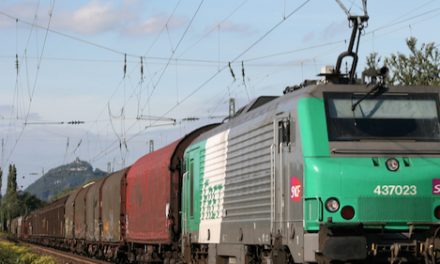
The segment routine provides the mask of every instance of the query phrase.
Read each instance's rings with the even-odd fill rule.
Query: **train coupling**
[[[440,232],[440,227],[438,228],[437,228],[433,236],[426,239],[425,243],[421,244],[421,248],[420,250],[423,255],[425,259],[425,263],[430,264],[440,263],[440,236],[439,238]]]
[[[404,263],[411,263],[417,260],[424,259],[424,263],[429,264],[433,264],[440,263],[440,239],[432,237],[427,239],[424,242],[415,240],[406,242],[398,242],[391,244],[386,244],[372,243],[370,247],[370,254],[375,257],[384,258],[382,257],[387,256],[387,262],[391,264]]]

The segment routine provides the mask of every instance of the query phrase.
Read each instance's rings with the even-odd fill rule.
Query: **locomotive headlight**
[[[338,211],[340,206],[339,201],[335,198],[330,198],[326,200],[325,204],[326,208],[328,211],[333,213],[334,212]]]
[[[393,171],[393,172],[398,170],[399,168],[399,164],[398,160],[394,158],[391,158],[386,161],[386,166],[388,170]]]

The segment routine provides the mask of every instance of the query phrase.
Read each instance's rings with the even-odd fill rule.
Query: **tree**
[[[378,54],[377,52],[373,52],[366,57],[366,61],[367,69],[372,69],[377,70],[381,67],[379,65],[381,58]]]
[[[14,164],[10,164],[9,166],[8,183],[7,187],[6,196],[11,195],[16,195],[17,191],[17,172],[16,168]]]
[[[2,186],[2,176],[3,172],[1,168],[0,169],[0,203],[1,205],[1,200],[2,196],[1,192]]]
[[[2,199],[1,204],[2,226],[6,230],[8,221],[19,215],[20,211],[20,207],[18,198],[17,189],[17,170],[14,164],[10,164],[9,169],[7,185],[7,190],[5,195]]]
[[[24,215],[41,207],[45,205],[45,202],[39,199],[34,195],[31,194],[27,192],[19,192],[18,195],[19,215]]]
[[[419,85],[436,86],[440,85],[440,52],[435,43],[423,43],[420,48],[417,48],[417,38],[411,37],[405,41],[410,51],[408,55],[403,54],[398,52],[385,58],[384,63],[389,69],[390,71],[388,82],[394,85]],[[381,61],[381,57],[376,53],[371,53],[366,59],[367,68],[378,70],[379,62]]]

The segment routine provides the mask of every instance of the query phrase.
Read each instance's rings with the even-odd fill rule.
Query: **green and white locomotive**
[[[335,69],[323,74],[323,80],[307,82],[298,87],[287,88],[282,97],[260,97],[252,102],[223,124],[199,136],[185,151],[185,171],[182,192],[182,249],[186,262],[213,263],[325,263],[335,262],[440,263],[440,146],[439,101],[440,87],[421,87],[387,86],[384,82],[387,69],[375,73],[369,85],[355,79],[357,55],[352,49],[364,17],[353,18],[353,33],[348,51],[339,56]],[[347,57],[352,57],[353,65],[350,73],[340,74],[341,62]]]

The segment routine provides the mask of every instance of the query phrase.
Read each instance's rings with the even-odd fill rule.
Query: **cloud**
[[[251,26],[247,24],[243,24],[235,23],[231,21],[225,21],[220,24],[220,31],[222,32],[231,33],[235,33],[248,35],[252,34],[256,32],[256,30],[251,27]],[[215,24],[210,26],[205,29],[205,35],[217,30],[218,28],[218,23]]]
[[[130,4],[125,2],[119,8],[108,2],[104,2],[99,0],[92,0],[76,9],[72,10],[58,10],[56,5],[54,10],[51,25],[53,28],[67,30],[83,34],[94,34],[122,28],[127,20],[136,16],[130,8]],[[40,25],[47,25],[49,17],[49,12],[50,6],[42,4],[38,5],[28,2],[21,2],[12,4],[3,8],[2,11],[12,16],[28,22],[35,22]],[[14,27],[16,22],[12,19],[1,15],[0,20],[0,27]]]
[[[250,25],[246,24],[240,24],[229,21],[224,21],[226,22],[221,23],[220,28],[222,32],[227,32],[245,34],[250,34],[254,32],[255,30],[252,29]]]
[[[12,105],[0,105],[0,115],[3,116],[4,116],[11,113],[12,110],[13,112],[13,108],[14,109]]]
[[[160,15],[152,16],[146,19],[142,19],[140,15],[140,8],[137,8],[140,4],[138,0],[126,0],[122,2],[121,6],[115,6],[108,2],[103,2],[99,0],[94,0],[72,12],[64,12],[60,15],[54,24],[61,27],[78,33],[91,35],[94,34],[113,31],[120,34],[137,35],[154,34],[160,31],[164,26],[168,22],[167,26],[170,31],[182,27],[187,23],[188,19],[184,17],[174,16],[169,22],[168,15]]]
[[[20,119],[15,119],[17,116],[17,112],[15,111],[15,107],[11,105],[0,105],[0,121],[3,120],[7,120],[11,118],[11,114],[15,122],[21,122],[20,120],[24,120],[25,118],[25,113],[21,113],[18,117]],[[37,121],[41,120],[41,115],[37,113],[34,112],[30,112],[28,116],[28,121],[30,120]]]
[[[40,114],[34,112],[30,112],[32,113],[29,113],[28,118],[28,122],[37,121],[41,121],[42,119]]]
[[[315,38],[315,33],[313,32],[309,32],[305,35],[304,35],[303,39],[303,43],[308,43],[312,42]]]
[[[334,36],[339,36],[345,34],[347,35],[349,31],[348,24],[347,20],[340,20],[342,21],[334,22],[330,23],[322,32],[321,35],[321,39],[326,40],[333,39],[336,37]]]
[[[164,15],[156,15],[158,16],[153,16],[140,23],[134,24],[126,28],[127,33],[131,35],[146,34],[153,34],[158,32],[167,24],[168,30],[176,29],[181,27],[188,23],[187,18],[183,17],[173,16],[168,22],[168,16]]]
[[[23,2],[21,3],[17,3],[3,7],[2,10],[5,13],[12,16],[19,16],[20,18],[30,22],[34,19],[37,14],[37,19],[39,15],[38,12],[36,15],[37,7],[38,7],[35,3],[27,2]],[[16,22],[15,20],[5,16],[0,16],[0,28],[9,28],[14,27],[16,26]]]
[[[305,34],[302,39],[303,43],[307,44],[318,41],[326,41],[333,40],[338,37],[342,36],[347,37],[349,36],[350,29],[349,29],[347,20],[342,20],[335,22],[336,21],[331,22],[327,27],[322,30],[318,31],[320,32],[315,32],[311,31],[306,33]]]
[[[116,4],[112,1],[92,0],[73,9],[58,9],[55,7],[51,23],[51,27],[56,30],[68,31],[86,35],[91,35],[109,32],[120,34],[137,35],[154,34],[161,30],[168,20],[168,14],[161,14],[152,16],[145,19],[142,16],[142,8],[139,7],[146,3],[139,0],[124,0]],[[27,22],[33,22],[36,17],[35,23],[43,26],[47,25],[49,17],[48,14],[49,6],[38,6],[34,3],[26,2],[16,3],[1,8],[3,12]],[[188,18],[181,16],[174,16],[168,23],[168,30],[173,30],[182,27],[188,23]],[[0,28],[13,28],[16,24],[14,20],[4,16],[0,16]]]
[[[83,34],[95,34],[115,30],[121,30],[129,19],[134,15],[127,8],[117,8],[109,3],[108,2],[104,3],[95,0],[90,2],[76,10],[70,12],[68,11],[63,11],[54,17],[54,21],[53,23],[54,27],[59,27]]]
[[[126,5],[130,6],[135,5],[139,6],[139,5],[143,3],[139,0],[123,0],[123,4]]]

